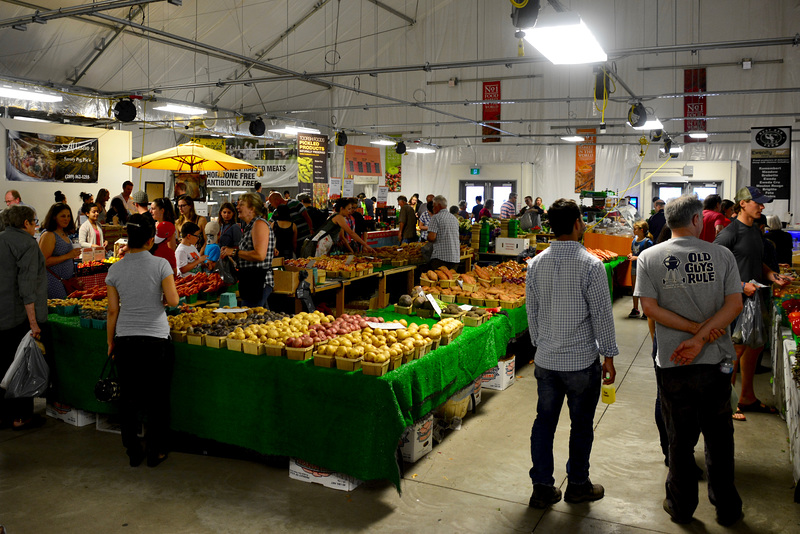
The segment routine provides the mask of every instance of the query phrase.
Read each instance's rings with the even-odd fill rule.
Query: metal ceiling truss
[[[409,26],[413,26],[416,22],[415,20],[389,6],[383,2],[376,0],[367,0],[382,9],[409,23]]]
[[[103,11],[112,10],[127,7],[165,1],[166,0],[107,0],[94,3],[42,11],[37,8],[33,15],[28,15],[16,17],[8,19],[0,20],[0,29],[10,27],[18,30],[25,31],[27,24],[45,24],[50,20],[81,15],[88,15]],[[169,3],[175,3],[174,0]]]

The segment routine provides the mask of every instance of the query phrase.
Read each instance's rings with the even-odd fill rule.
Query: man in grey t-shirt
[[[665,511],[677,522],[689,523],[698,504],[698,490],[694,452],[700,431],[704,436],[709,484],[709,499],[717,508],[717,521],[723,525],[731,525],[741,517],[742,502],[734,484],[734,450],[730,376],[720,364],[731,361],[735,354],[727,326],[742,310],[741,284],[735,260],[730,250],[698,239],[703,227],[702,204],[694,195],[685,195],[666,204],[666,220],[674,238],[643,252],[638,258],[635,295],[640,297],[645,313],[656,321],[657,365],[656,373],[663,415],[669,438],[669,472],[666,483]]]

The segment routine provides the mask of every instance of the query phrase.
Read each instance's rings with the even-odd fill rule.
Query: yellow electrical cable
[[[527,4],[529,0],[515,1],[517,0],[510,0],[513,7],[518,8],[524,8]]]

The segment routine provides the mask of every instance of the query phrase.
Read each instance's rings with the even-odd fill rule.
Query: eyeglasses
[[[203,236],[196,234],[190,234],[194,237],[198,239],[199,239]]]
[[[178,208],[180,209],[188,207],[188,205],[186,204],[178,204]]]

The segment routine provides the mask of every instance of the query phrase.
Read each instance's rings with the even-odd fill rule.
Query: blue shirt
[[[605,269],[601,261],[588,253],[582,244],[572,241],[553,241],[546,250],[534,257],[528,269],[526,284],[526,301],[529,329],[533,346],[537,347],[535,361],[537,366],[554,371],[577,371],[585,369],[595,362],[600,354],[608,358],[620,354],[616,342],[610,294]]]

